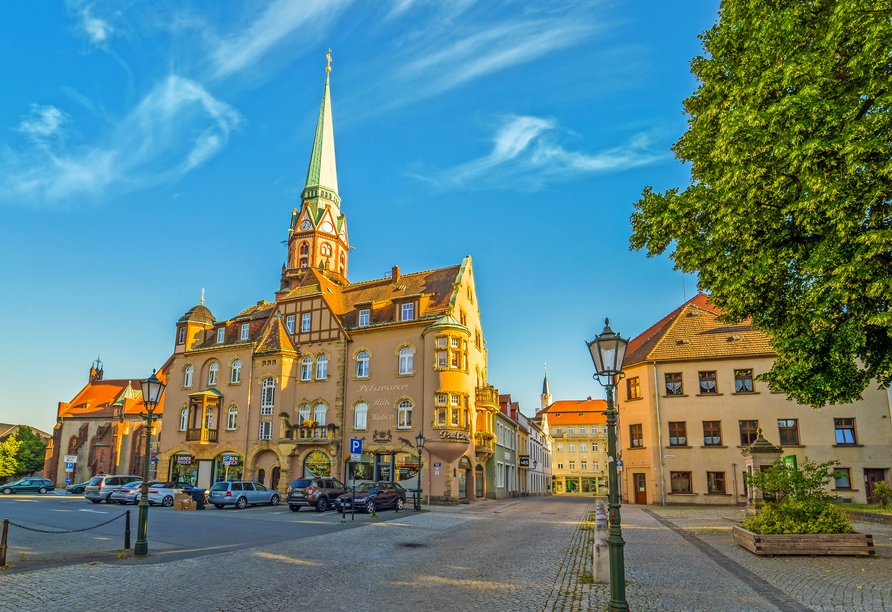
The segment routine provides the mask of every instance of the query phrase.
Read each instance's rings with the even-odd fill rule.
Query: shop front
[[[195,458],[191,453],[177,453],[171,457],[170,462],[169,477],[169,481],[190,483],[192,485],[196,485],[198,481],[198,463]]]
[[[233,453],[221,453],[215,457],[213,464],[213,482],[243,480],[243,471],[244,461],[241,455]]]
[[[347,461],[346,472],[348,481],[392,481],[398,482],[405,488],[413,488],[417,487],[418,459],[417,454],[401,451],[387,451],[372,453],[363,453],[360,457],[360,461]]]

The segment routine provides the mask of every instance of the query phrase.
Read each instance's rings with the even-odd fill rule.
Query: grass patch
[[[578,583],[584,585],[591,585],[595,583],[594,578],[592,572],[584,570],[579,574]]]

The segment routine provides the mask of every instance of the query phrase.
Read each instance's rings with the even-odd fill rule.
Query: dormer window
[[[414,303],[402,303],[400,312],[401,314],[400,321],[409,321],[414,320],[414,313],[415,315],[414,307]]]
[[[295,315],[287,315],[285,321],[285,326],[289,333],[294,333],[295,319]]]
[[[178,330],[177,344],[181,344],[179,345],[185,344],[186,328],[181,326]]]
[[[243,340],[248,340],[249,338],[249,324],[242,324],[241,326],[240,339]]]
[[[219,344],[224,343],[225,339],[225,328],[222,327],[217,329],[217,338],[216,342]]]
[[[370,321],[370,309],[361,309],[358,314],[358,326],[363,327],[369,325]]]

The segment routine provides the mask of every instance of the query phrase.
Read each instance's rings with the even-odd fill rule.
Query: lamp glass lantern
[[[586,343],[590,352],[598,376],[613,377],[621,373],[628,341],[612,330],[609,325],[609,319],[605,319],[605,327],[601,334],[596,336],[594,340]]]
[[[415,439],[416,443],[416,447],[419,449],[423,448],[425,441],[425,437],[420,432],[416,437]]]
[[[161,396],[166,386],[164,383],[157,378],[155,369],[152,374],[148,379],[140,380],[140,386],[143,398],[143,403],[148,407],[155,407],[160,401]]]

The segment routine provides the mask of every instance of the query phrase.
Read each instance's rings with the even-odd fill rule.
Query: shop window
[[[312,451],[307,457],[304,462],[305,473],[307,476],[326,477],[331,476],[331,459],[323,451]]]

